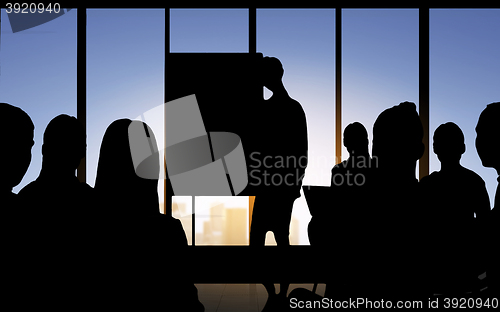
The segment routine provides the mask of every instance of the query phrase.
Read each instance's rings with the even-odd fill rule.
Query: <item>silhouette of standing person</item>
[[[75,174],[76,170],[86,151],[86,136],[84,128],[75,117],[62,114],[52,119],[47,126],[44,132],[42,150],[42,167],[38,178],[24,187],[19,193],[31,206],[36,208],[29,212],[45,218],[59,217],[62,215],[75,216],[92,209],[92,202],[93,190],[88,184],[80,182]]]
[[[272,91],[272,96],[265,101],[259,116],[259,129],[255,132],[260,136],[259,151],[261,167],[257,169],[259,173],[259,188],[254,204],[250,234],[250,246],[264,246],[266,233],[272,231],[278,246],[289,246],[289,229],[294,201],[299,197],[302,180],[307,164],[307,154],[308,148],[306,116],[300,103],[290,97],[282,82],[284,70],[280,61],[273,57],[263,57],[260,78],[265,87]],[[268,294],[268,307],[273,305],[273,302],[283,301],[287,294],[288,284],[283,282],[280,287],[280,293],[276,295],[273,283],[264,283]],[[287,263],[277,263],[282,269]],[[271,263],[273,259],[263,259]]]
[[[486,246],[482,243],[486,238],[486,234],[476,222],[485,222],[490,210],[490,203],[485,183],[481,177],[474,172],[462,166],[459,161],[466,149],[464,136],[459,126],[452,122],[448,122],[439,126],[434,132],[433,143],[434,151],[441,163],[441,170],[430,174],[422,179],[420,183],[425,199],[429,217],[432,221],[431,238],[433,260],[432,277],[435,293],[446,294],[464,294],[469,291],[474,290],[479,291],[477,283],[478,276],[485,271],[483,254]]]
[[[79,284],[86,274],[87,270],[87,265],[85,249],[85,242],[90,232],[88,226],[88,217],[93,208],[93,190],[87,183],[81,183],[75,175],[76,170],[86,151],[86,136],[82,124],[74,117],[62,114],[51,119],[44,132],[42,150],[42,165],[40,173],[36,180],[29,183],[19,192],[19,196],[27,206],[26,212],[27,216],[26,231],[30,236],[29,244],[31,251],[37,255],[37,259],[26,270],[31,272],[30,286],[38,290],[32,294],[36,300],[40,300],[40,305],[65,306],[70,302],[81,299],[83,285]],[[44,285],[47,280],[51,280],[51,286]],[[58,297],[54,298],[53,293],[58,293]],[[62,261],[62,259],[72,259],[72,261]],[[77,266],[79,270],[72,270]]]
[[[372,156],[376,161],[378,166],[375,171],[370,187],[370,206],[362,217],[367,225],[365,231],[365,252],[370,257],[359,270],[361,279],[358,285],[360,290],[367,294],[385,297],[415,295],[424,288],[420,264],[421,245],[424,218],[418,202],[419,198],[418,181],[415,175],[417,161],[424,153],[423,134],[423,128],[414,103],[404,102],[383,111],[376,120],[373,127],[373,139]]]
[[[0,134],[2,143],[2,151],[0,154],[0,160],[3,168],[0,177],[0,201],[2,208],[2,214],[7,215],[22,210],[19,206],[19,199],[17,195],[12,192],[13,187],[17,186],[21,181],[27,171],[30,164],[32,155],[31,150],[34,143],[34,125],[29,115],[19,108],[6,103],[0,103],[0,115],[2,119],[0,126]]]
[[[102,261],[96,263],[101,280],[96,296],[114,308],[117,302],[129,308],[129,304],[137,304],[137,308],[144,309],[145,304],[154,308],[163,307],[174,310],[203,311],[204,307],[197,299],[197,290],[188,273],[174,272],[176,266],[186,263],[187,241],[185,233],[179,220],[159,212],[158,185],[160,166],[158,153],[152,153],[143,167],[134,165],[130,146],[156,146],[155,137],[151,129],[144,122],[121,119],[113,122],[107,129],[104,135],[100,150],[95,186],[100,214],[100,221],[96,222],[99,235],[95,240],[99,254],[103,254]],[[148,178],[143,178],[136,173],[141,170],[148,171]],[[171,203],[171,196],[165,199]],[[146,139],[150,142],[138,142]]]
[[[488,105],[481,113],[476,127],[476,149],[484,167],[494,168],[499,176],[498,180],[500,183],[500,154],[499,150],[500,140],[500,102],[496,102]],[[500,223],[500,186],[497,186],[494,203],[494,207],[490,212],[488,227],[489,232],[488,235],[489,240],[487,248],[488,253],[488,266],[487,270],[488,290],[491,297],[500,297],[500,258],[497,251],[498,247],[498,242]]]

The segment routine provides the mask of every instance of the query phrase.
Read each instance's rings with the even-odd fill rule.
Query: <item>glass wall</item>
[[[249,204],[248,197],[244,196],[227,197],[205,196],[198,196],[195,200],[195,245],[249,245]]]
[[[100,146],[106,128],[116,119],[133,118],[164,104],[165,9],[87,9],[87,183],[94,185]],[[440,164],[432,149],[432,135],[439,125],[448,121],[456,122],[464,132],[467,148],[461,164],[477,173],[486,181],[492,204],[497,184],[495,171],[482,166],[474,146],[475,128],[479,115],[486,105],[499,100],[498,92],[500,63],[496,52],[500,41],[500,9],[431,9],[430,15],[430,172],[440,170]],[[335,93],[335,9],[257,9],[257,52],[280,59],[285,69],[283,81],[290,96],[300,102],[307,116],[309,144],[309,162],[303,185],[330,185],[330,169],[335,165],[334,149]],[[414,101],[418,105],[418,40],[418,9],[342,9],[342,131],[350,122],[359,121],[367,128],[371,145],[373,124],[380,112],[403,101]],[[0,100],[23,108],[33,119],[35,126],[35,143],[31,165],[21,184],[14,188],[15,193],[38,176],[41,165],[41,148],[43,132],[50,119],[60,114],[76,115],[76,70],[77,10],[63,10],[64,14],[46,23],[16,33],[12,32],[9,16],[1,9]],[[170,9],[170,52],[248,52],[249,43],[248,9]],[[237,208],[246,209],[246,227],[249,215],[248,197],[240,205],[232,204],[230,198],[219,197],[204,205],[205,198],[197,199],[195,207],[201,209],[194,226],[199,244],[219,244],[202,238],[206,228],[217,233],[217,222],[204,216],[212,209],[226,211]],[[295,203],[290,233],[291,244],[308,244],[307,227],[310,216],[303,194]],[[190,198],[174,197],[173,215],[181,219],[190,243],[193,226],[191,216],[192,202]],[[154,132],[158,142],[163,142],[163,131],[161,127]],[[220,218],[229,218],[233,213],[219,212]],[[161,182],[159,186],[160,201],[163,201],[163,186]],[[270,98],[271,92],[264,88],[264,98]],[[348,157],[347,150],[343,148],[342,161]]]

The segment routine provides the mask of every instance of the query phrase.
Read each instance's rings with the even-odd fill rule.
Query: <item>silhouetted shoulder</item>
[[[25,186],[18,192],[18,196],[22,198],[28,199],[32,196],[37,192],[39,182],[36,180],[31,182]]]
[[[293,116],[292,118],[296,118],[300,116],[305,117],[305,112],[301,104],[296,100],[288,96],[284,97],[278,98],[272,96],[269,100],[265,101],[272,105],[276,109],[286,117]],[[266,103],[265,110],[270,108]]]
[[[291,111],[292,109],[295,110],[296,114],[299,115],[305,119],[305,116],[306,118],[305,112],[301,104],[296,100],[292,98],[291,97],[290,106]]]
[[[421,179],[420,182],[423,183],[430,181],[435,178],[439,177],[439,171],[433,171],[433,172],[426,176]]]
[[[469,169],[464,167],[461,167],[461,171],[460,174],[463,178],[463,179],[469,181],[467,182],[483,185],[485,185],[485,183],[481,176]]]
[[[161,214],[158,219],[162,222],[162,229],[168,232],[167,234],[169,238],[169,243],[174,247],[180,247],[187,246],[188,244],[186,235],[181,223],[180,220],[168,215]]]
[[[428,184],[430,180],[432,180],[430,177],[429,179],[430,175],[429,175],[427,176],[426,176],[420,179],[419,184],[420,185],[426,185]]]
[[[347,166],[347,160],[345,160],[340,163],[334,166],[331,171],[333,172],[331,173],[336,172],[343,171]]]
[[[441,176],[439,171],[433,171],[433,172],[426,176],[422,178],[419,182],[420,187],[426,187],[430,185],[430,184],[434,184]]]
[[[450,181],[454,183],[464,184],[468,184],[485,185],[484,180],[478,174],[471,170],[463,167],[460,167],[459,169],[451,174],[448,173],[446,174],[440,171],[435,171],[421,179],[419,183],[422,186],[427,186],[430,184],[436,184],[440,180],[445,180]]]

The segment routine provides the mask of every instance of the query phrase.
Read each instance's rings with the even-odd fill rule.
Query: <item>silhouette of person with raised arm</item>
[[[184,272],[175,272],[175,267],[186,264],[187,240],[180,221],[169,215],[161,214],[159,210],[158,185],[160,166],[158,153],[154,153],[148,158],[147,167],[141,167],[148,172],[148,179],[137,175],[140,166],[135,168],[131,152],[132,143],[143,147],[144,142],[138,142],[133,140],[149,140],[146,146],[156,146],[155,136],[151,129],[144,122],[121,119],[113,122],[107,129],[104,135],[100,150],[95,186],[101,218],[97,223],[99,236],[96,242],[99,253],[104,255],[97,271],[102,277],[97,296],[115,308],[116,303],[131,304],[137,304],[137,308],[144,309],[144,304],[156,308],[162,306],[175,310],[204,311],[203,305],[198,301],[196,288],[189,274],[189,268]],[[172,191],[170,186],[170,192],[165,200],[171,204]],[[146,132],[144,136],[136,131]]]
[[[432,246],[433,266],[431,270],[434,288],[434,292],[442,294],[452,293],[461,294],[474,290],[479,291],[477,283],[478,276],[485,271],[483,252],[484,246],[483,242],[486,238],[486,233],[482,233],[482,227],[475,221],[485,222],[490,209],[490,203],[485,183],[481,177],[474,172],[462,166],[459,161],[466,149],[464,136],[460,127],[451,121],[441,125],[435,130],[433,140],[433,149],[441,163],[441,170],[424,177],[420,182],[425,205],[432,225],[430,229],[431,235],[429,242]]]
[[[0,159],[2,166],[2,174],[0,174],[0,201],[2,208],[2,214],[7,215],[17,213],[23,209],[18,205],[20,205],[18,196],[12,192],[13,187],[17,186],[21,181],[27,171],[30,164],[32,155],[31,150],[34,143],[34,125],[29,115],[19,108],[6,103],[0,103],[0,114],[2,121],[0,124],[2,151],[0,154]]]
[[[93,189],[86,183],[81,183],[75,175],[76,170],[86,151],[86,135],[82,124],[74,117],[62,114],[52,119],[46,127],[43,138],[42,153],[42,167],[38,178],[24,187],[19,193],[33,208],[29,213],[38,215],[44,218],[60,217],[62,214],[68,216],[85,215],[88,210],[92,209]]]
[[[477,152],[484,167],[494,168],[499,176],[498,180],[500,183],[500,154],[499,150],[500,140],[500,102],[496,102],[488,105],[481,113],[476,127],[476,139],[475,143]],[[498,242],[500,223],[500,186],[497,186],[494,203],[494,207],[490,212],[488,227],[488,236],[489,240],[487,248],[488,254],[488,266],[487,270],[488,290],[491,297],[500,297],[500,258],[497,251],[498,247]]]
[[[418,181],[415,176],[417,160],[422,156],[424,151],[423,136],[423,128],[414,103],[410,102],[404,102],[383,111],[376,120],[373,127],[373,137],[372,156],[376,161],[378,165],[369,184],[370,200],[370,207],[359,217],[364,219],[365,228],[365,252],[369,260],[358,270],[360,280],[358,284],[358,290],[366,294],[385,297],[415,295],[422,290],[423,277],[421,273],[422,268],[418,265],[421,261],[421,235],[424,218],[419,203]]]
[[[300,103],[290,97],[282,82],[284,70],[280,61],[273,57],[264,57],[261,66],[260,78],[264,86],[273,92],[269,99],[264,101],[259,117],[259,124],[255,134],[260,135],[260,140],[257,155],[250,155],[254,159],[258,159],[261,166],[250,173],[252,177],[258,176],[258,189],[254,204],[250,234],[250,246],[264,246],[266,233],[272,231],[278,246],[289,246],[289,229],[294,201],[299,197],[303,177],[307,163],[307,154],[308,148],[306,116]],[[288,283],[281,283],[279,294],[275,294],[274,283],[264,283],[268,293],[268,307],[279,301],[283,302],[287,295]],[[277,266],[283,269],[286,263],[278,263]],[[263,259],[271,265],[273,259]],[[252,185],[256,181],[250,181]]]

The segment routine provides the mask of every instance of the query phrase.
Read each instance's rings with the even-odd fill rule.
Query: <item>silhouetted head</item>
[[[0,115],[2,119],[0,123],[0,137],[1,143],[0,162],[2,170],[0,174],[0,190],[11,190],[20,183],[28,168],[32,158],[31,150],[34,143],[34,125],[30,117],[20,108],[4,103],[0,103]]]
[[[433,148],[434,152],[438,157],[441,162],[456,162],[460,160],[461,156],[466,150],[465,143],[465,139],[462,131],[459,126],[452,122],[448,122],[441,125],[435,130],[433,138]]]
[[[129,136],[129,129],[132,124],[139,124],[146,129],[151,139],[151,144],[156,144],[153,132],[145,123],[138,121],[132,121],[128,119],[121,119],[113,122],[107,129],[102,140],[99,157],[95,185],[95,189],[98,193],[106,208],[114,209],[117,214],[125,213],[139,215],[144,215],[159,214],[158,190],[158,179],[145,179],[138,176],[135,170],[130,147]],[[150,142],[145,142],[148,147]],[[157,164],[159,169],[159,158]]]
[[[82,158],[85,157],[86,147],[86,137],[85,130],[82,124],[74,117],[63,114],[61,114],[52,119],[47,126],[44,132],[42,150],[43,160],[43,164],[48,166],[66,171],[72,171],[76,170]]]
[[[272,57],[264,57],[262,60],[261,74],[263,85],[271,91],[275,90],[278,86],[282,85],[282,79],[284,71],[283,67],[281,63],[278,58]]]
[[[368,153],[368,135],[366,129],[360,122],[355,122],[350,124],[345,128],[344,132],[343,143],[347,150],[350,154],[359,155],[364,155]]]
[[[424,150],[423,137],[423,127],[414,103],[410,102],[403,102],[398,105],[383,111],[378,117],[373,126],[373,140],[372,157],[376,157],[379,167],[385,170],[399,171],[405,168],[404,172],[408,172],[412,167],[415,171],[416,162],[423,154]]]
[[[500,175],[500,154],[499,150],[500,142],[500,102],[488,104],[482,112],[479,118],[476,128],[476,148],[479,156],[482,162],[483,166],[495,168]]]

